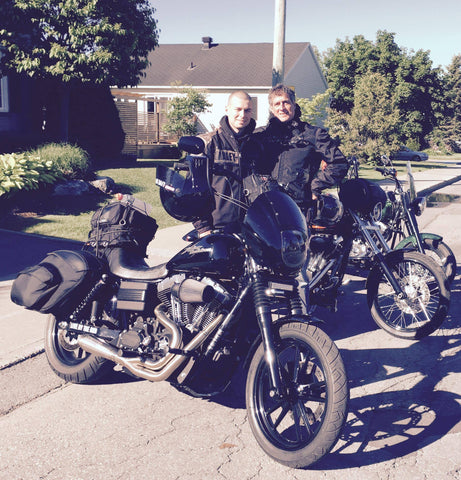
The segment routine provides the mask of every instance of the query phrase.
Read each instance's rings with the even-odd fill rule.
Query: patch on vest
[[[230,150],[219,150],[215,152],[215,161],[225,161],[234,163],[238,164],[241,158],[241,153]]]

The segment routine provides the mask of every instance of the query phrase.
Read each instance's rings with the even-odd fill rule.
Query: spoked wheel
[[[284,392],[280,397],[272,393],[269,370],[265,360],[263,347],[261,344],[253,358],[249,369],[246,388],[246,402],[251,429],[257,441],[263,450],[276,461],[293,468],[307,467],[317,461],[330,451],[338,439],[347,415],[348,391],[347,379],[343,363],[337,347],[325,333],[315,326],[302,323],[291,323],[281,326],[279,331],[280,341],[277,347],[277,355],[283,383]]]
[[[47,320],[45,330],[45,351],[49,365],[58,376],[70,382],[77,383],[90,383],[96,381],[113,367],[113,363],[105,359],[86,352],[79,347],[75,338],[71,338],[65,330],[59,327],[60,320],[50,314]]]
[[[392,335],[400,338],[413,339],[422,338],[432,333],[441,325],[447,314],[450,301],[450,292],[447,286],[448,282],[443,270],[431,258],[418,252],[402,252],[396,249],[391,257],[386,257],[386,262],[402,289],[405,295],[400,297],[396,293],[380,268],[376,268],[371,271],[368,280],[367,290],[368,302],[372,316],[377,325]]]

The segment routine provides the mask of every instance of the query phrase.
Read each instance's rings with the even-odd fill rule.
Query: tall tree
[[[377,73],[387,78],[393,95],[393,104],[403,117],[400,128],[400,142],[409,143],[415,148],[419,148],[424,141],[424,137],[429,133],[437,122],[436,116],[438,105],[440,105],[442,91],[441,70],[433,68],[428,52],[420,50],[416,53],[408,52],[396,44],[393,33],[378,31],[374,43],[360,35],[342,42],[338,40],[335,47],[327,51],[324,57],[327,80],[333,96],[332,107],[338,114],[350,114],[354,108],[355,100],[355,88],[360,78],[371,73]]]
[[[154,16],[155,9],[151,7],[148,0],[4,0],[0,5],[0,43],[4,55],[1,61],[2,71],[12,71],[30,76],[55,82],[57,91],[60,95],[64,125],[63,137],[67,135],[67,111],[70,87],[74,84],[86,83],[123,86],[136,85],[139,81],[143,71],[148,65],[148,53],[158,45],[158,30]]]
[[[342,141],[341,150],[347,155],[354,155],[366,161],[375,161],[383,154],[389,154],[398,147],[398,134],[401,116],[399,109],[395,107],[390,80],[384,75],[375,72],[365,74],[359,78],[354,89],[354,106],[351,113],[332,112],[332,116],[329,120],[330,131],[331,135],[338,135]]]
[[[461,152],[461,55],[455,55],[444,76],[445,87],[444,102],[444,108],[440,115],[438,124],[428,137],[430,143],[432,147],[447,152]]]

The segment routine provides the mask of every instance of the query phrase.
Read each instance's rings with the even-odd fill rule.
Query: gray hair
[[[271,88],[268,98],[269,100],[269,104],[272,105],[274,97],[279,96],[286,94],[289,98],[292,103],[295,104],[296,99],[294,90],[291,88],[285,85],[280,83]]]

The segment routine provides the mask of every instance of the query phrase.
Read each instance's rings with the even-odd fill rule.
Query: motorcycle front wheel
[[[447,286],[448,282],[442,268],[426,255],[417,252],[395,250],[391,256],[386,258],[386,263],[403,291],[404,295],[400,296],[396,293],[381,269],[376,267],[371,271],[367,281],[367,293],[368,303],[373,319],[378,326],[395,337],[407,339],[419,339],[429,335],[439,328],[448,313],[450,298],[450,292]]]
[[[331,450],[337,441],[346,419],[349,394],[345,369],[339,351],[331,339],[318,327],[302,323],[295,322],[282,325],[279,330],[279,339],[276,350],[284,391],[280,397],[272,393],[269,369],[265,359],[263,345],[259,346],[253,357],[249,368],[246,387],[246,402],[250,427],[260,447],[277,462],[293,468],[304,468],[316,462]]]
[[[76,383],[91,383],[97,381],[113,367],[113,363],[105,359],[86,352],[79,347],[75,338],[71,338],[64,329],[59,327],[60,320],[51,314],[47,319],[45,330],[45,351],[48,362],[53,371],[60,377],[69,382]]]

